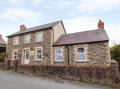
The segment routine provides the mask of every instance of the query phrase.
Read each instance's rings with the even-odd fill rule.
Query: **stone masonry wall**
[[[79,65],[77,66],[81,65],[84,66],[93,65],[97,65],[104,66],[108,65],[109,67],[111,59],[110,58],[110,52],[108,44],[108,42],[95,42],[97,43],[84,44],[74,45],[70,45],[66,46],[69,48],[69,64],[72,65]],[[80,48],[78,47],[86,49],[85,50],[85,55],[86,61],[84,62],[77,62],[76,59],[77,59],[76,56],[76,52],[77,48]],[[67,66],[68,62],[68,51],[67,51],[68,49],[64,46],[56,46],[59,47],[63,48],[63,61],[66,63],[60,63],[62,64],[66,64]],[[56,48],[55,46],[54,49]]]
[[[31,33],[31,40],[29,44],[24,44],[24,35],[25,35],[27,34],[20,35],[19,38],[19,45],[14,46],[13,43],[13,36],[12,38],[8,38],[8,42],[7,49],[8,58],[5,60],[11,60],[12,58],[12,49],[18,49],[18,53],[19,55],[18,60],[21,60],[21,63],[23,63],[22,56],[23,58],[23,49],[26,48],[30,48],[30,51],[34,51],[35,47],[42,47],[43,51],[42,49],[43,52],[42,59],[41,61],[35,61],[34,59],[34,55],[30,55],[30,64],[50,64],[51,62],[51,58],[52,54],[51,56],[52,52],[51,54],[52,44],[52,30],[48,29],[46,30],[44,30],[43,33],[43,41],[41,42],[36,43],[35,40],[35,32],[31,32],[30,35]]]

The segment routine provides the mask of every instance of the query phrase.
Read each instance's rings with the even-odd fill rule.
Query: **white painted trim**
[[[34,61],[42,61],[43,57],[43,47],[35,47],[34,51],[35,53],[34,57]],[[36,59],[36,49],[41,49],[41,59]]]
[[[24,37],[24,44],[29,44],[31,42],[31,34],[25,34]],[[25,43],[26,36],[29,36],[29,40],[30,40],[28,43]]]
[[[30,63],[30,48],[23,48],[22,52],[23,50],[22,55],[22,64],[26,64],[23,62],[25,61],[24,56],[24,50],[28,49],[29,51],[29,59],[28,59]]]
[[[17,37],[13,37],[13,43],[14,47],[15,45],[19,45],[20,41],[19,43],[19,36],[15,36]],[[18,42],[17,44],[15,44],[16,42],[16,38]]]
[[[86,62],[87,60],[87,48],[85,47],[76,47],[75,50],[75,54],[76,62]],[[77,52],[78,48],[84,48],[85,54],[85,60],[79,60],[77,59],[77,55],[78,53]]]
[[[56,48],[55,49],[55,62],[62,62],[63,60],[63,48],[59,47],[58,47]],[[62,60],[56,60],[56,49],[61,49]]]
[[[41,32],[36,32],[35,35],[35,42],[37,43],[38,42],[42,42],[43,41],[43,37],[44,33],[43,31],[39,31]],[[41,37],[42,40],[40,41],[38,41],[36,37],[37,37],[38,33],[39,34],[43,35],[41,36],[42,38]]]

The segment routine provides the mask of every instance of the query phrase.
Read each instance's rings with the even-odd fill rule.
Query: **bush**
[[[4,62],[5,61],[6,53],[6,47],[0,46],[0,62]]]
[[[115,45],[111,47],[110,52],[111,50],[111,55],[112,59],[114,59],[120,63],[120,43],[119,45]]]
[[[6,47],[0,46],[0,53],[5,52],[6,52]]]

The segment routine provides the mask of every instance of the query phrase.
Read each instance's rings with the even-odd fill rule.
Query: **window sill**
[[[62,63],[64,61],[55,61],[55,63]]]
[[[12,45],[15,46],[19,46],[19,44],[17,45]]]
[[[88,61],[76,61],[76,63],[88,63]]]
[[[33,61],[38,62],[43,61],[41,60],[35,60]]]
[[[31,43],[29,43],[24,43],[24,45],[27,45]]]
[[[37,42],[36,40],[36,43],[42,43],[44,41],[42,41]]]

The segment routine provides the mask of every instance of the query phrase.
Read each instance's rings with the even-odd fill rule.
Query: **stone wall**
[[[41,42],[36,43],[35,40],[35,32],[31,32],[30,35],[31,35],[31,39],[30,44],[24,44],[24,35],[27,35],[25,34],[19,35],[19,45],[13,45],[13,37],[9,37],[8,40],[7,48],[7,52],[8,58],[7,56],[6,60],[11,60],[12,58],[12,49],[18,49],[18,53],[19,55],[18,60],[21,60],[21,63],[23,63],[23,49],[26,48],[30,48],[30,51],[32,51],[36,48],[34,47],[42,47],[43,51],[42,49],[43,53],[42,60],[40,61],[35,61],[34,59],[34,55],[30,55],[30,64],[51,64],[51,60],[52,52],[51,54],[52,44],[52,40],[53,42],[52,35],[52,29],[47,29],[43,31],[43,41]]]
[[[63,49],[63,64],[62,62],[58,64],[62,64],[66,65],[64,64],[68,65],[66,64],[73,65],[79,65],[77,66],[81,65],[85,66],[90,65],[107,66],[111,65],[110,64],[111,59],[110,56],[110,52],[108,44],[108,42],[95,42],[97,43],[82,44],[73,45],[63,46],[57,46],[53,48],[56,49],[58,47]],[[85,50],[85,55],[86,61],[84,62],[77,62],[76,59],[77,61],[76,55],[77,51],[76,53],[77,48],[84,48]],[[69,50],[69,62],[68,59],[68,48]]]
[[[102,66],[104,67],[100,66],[60,66],[54,65],[56,66],[48,65],[41,66],[39,65],[20,65],[18,66],[16,71],[18,72],[30,74],[33,73],[31,74],[41,75],[45,75],[55,77],[66,79],[68,79],[80,81],[91,82],[95,82],[105,84],[115,84],[119,85],[120,83],[120,75],[118,69],[118,63],[116,62],[111,62],[110,66]]]
[[[96,65],[100,64],[104,64],[102,65],[106,64],[104,65],[109,65],[111,60],[109,59],[111,59],[110,56],[110,52],[108,44],[108,42],[101,42],[97,43],[93,43],[88,45],[88,51],[87,56],[88,54],[88,60],[90,60],[90,64],[98,64]]]

